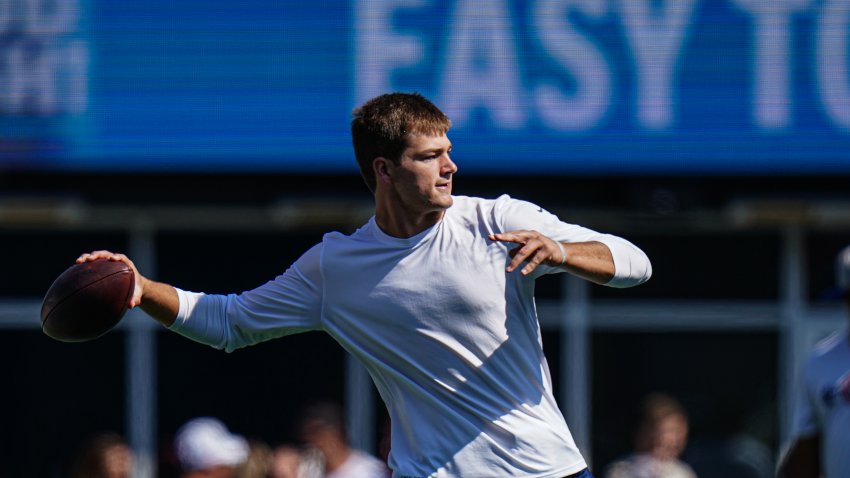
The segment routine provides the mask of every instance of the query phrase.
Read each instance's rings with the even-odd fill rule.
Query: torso
[[[390,412],[393,424],[391,462],[398,476],[481,476],[482,471],[499,469],[502,476],[565,476],[585,467],[552,395],[551,381],[542,349],[533,298],[533,281],[518,274],[506,275],[507,246],[486,239],[490,232],[500,232],[491,212],[495,202],[459,197],[440,223],[412,238],[398,239],[384,235],[372,221],[351,236],[327,235],[323,244],[322,270],[324,282],[322,327],[367,367]]]

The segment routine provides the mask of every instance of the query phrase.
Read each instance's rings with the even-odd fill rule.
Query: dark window
[[[629,333],[617,332],[599,332],[593,334],[592,414],[593,463],[599,471],[612,461],[632,451],[640,402],[650,393],[661,392],[671,395],[681,402],[689,415],[690,435],[684,460],[693,466],[698,476],[737,476],[730,471],[735,464],[723,454],[724,446],[735,437],[748,437],[772,458],[777,446],[777,334],[770,332]]]
[[[29,297],[42,298],[56,277],[73,264],[75,259],[82,253],[100,249],[105,249],[122,252],[126,252],[127,246],[126,235],[119,233],[95,233],[44,231],[38,232],[20,232],[0,231],[0,250],[4,251],[3,262],[0,268],[0,296],[19,298]]]
[[[763,300],[776,299],[778,295],[781,265],[779,236],[774,234],[748,233],[729,235],[695,233],[691,235],[682,234],[650,235],[631,235],[627,238],[646,252],[652,263],[653,273],[651,280],[642,286],[628,289],[614,289],[596,286],[591,287],[592,297],[626,299],[716,299]]]
[[[39,331],[4,330],[0,335],[0,363],[6,364],[5,381],[0,398],[0,409],[4,410],[0,443],[4,458],[0,464],[0,476],[40,477],[55,476],[68,476],[68,469],[78,448],[96,433],[110,431],[123,434],[125,425],[124,368],[124,334],[115,330],[91,342],[76,344],[63,343],[50,339]]]

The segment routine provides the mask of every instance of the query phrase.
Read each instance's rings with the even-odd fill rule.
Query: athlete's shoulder
[[[332,231],[324,234],[323,239],[323,243],[343,242],[350,241],[366,240],[369,238],[373,237],[374,217],[368,221],[353,232],[349,234],[347,234],[337,231]]]
[[[458,195],[452,195],[453,203],[450,209],[462,209],[473,208],[482,204],[486,204],[493,200],[478,197]]]
[[[498,211],[510,204],[517,201],[506,194],[504,194],[494,199],[468,196],[453,196],[453,204],[451,208],[457,212],[484,211]]]
[[[526,229],[530,227],[528,220],[535,218],[537,214],[552,215],[537,205],[527,201],[513,198],[506,193],[494,199],[488,199],[473,197],[455,196],[455,203],[451,209],[458,209],[450,214],[458,218],[462,218],[469,223],[482,222],[488,224],[494,232],[501,232],[511,229]]]
[[[468,227],[478,224],[485,223],[493,225],[499,222],[498,219],[502,207],[500,203],[504,196],[494,199],[488,199],[479,197],[463,196],[453,196],[453,204],[449,209],[446,216],[450,223],[462,224]]]

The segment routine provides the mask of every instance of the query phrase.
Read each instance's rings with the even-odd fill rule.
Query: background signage
[[[387,91],[419,91],[435,101],[454,121],[455,158],[463,172],[485,174],[564,173],[849,173],[850,164],[850,0],[454,0],[331,0],[318,2],[158,0],[13,0],[0,3],[0,169],[143,171],[162,170],[197,171],[354,172],[348,129],[350,110],[365,99]]]

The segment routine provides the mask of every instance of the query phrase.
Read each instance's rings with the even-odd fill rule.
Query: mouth
[[[436,188],[439,190],[446,191],[450,189],[451,187],[451,182],[446,182],[448,183],[438,184],[437,183]]]

